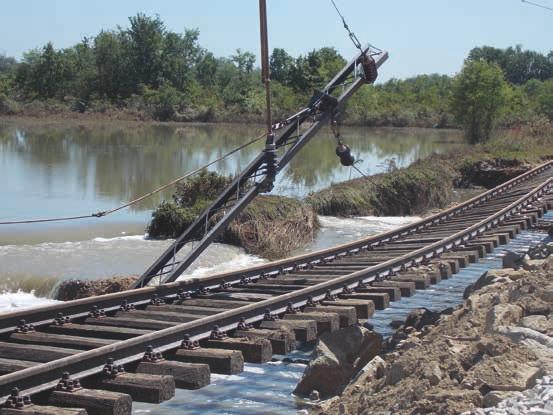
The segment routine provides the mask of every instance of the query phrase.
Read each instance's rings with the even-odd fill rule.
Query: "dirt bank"
[[[123,291],[129,289],[130,287],[138,278],[137,276],[130,276],[126,277],[114,277],[98,280],[80,280],[74,279],[63,281],[59,284],[54,293],[54,299],[64,301],[72,300]]]
[[[382,357],[384,361],[381,370],[371,371],[347,386],[342,394],[313,408],[312,414],[457,414],[484,406],[491,406],[517,392],[533,387],[537,379],[553,371],[553,255],[545,260],[528,261],[524,270],[507,269],[491,271],[481,279],[481,288],[471,293],[462,306],[441,315],[434,325],[401,328],[391,341],[396,347]]]

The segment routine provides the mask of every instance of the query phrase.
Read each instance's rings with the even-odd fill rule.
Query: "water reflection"
[[[2,220],[49,216],[84,214],[106,209],[134,198],[217,157],[259,134],[262,128],[258,126],[214,125],[159,125],[111,122],[79,124],[5,122],[0,124],[0,174],[3,179],[2,202],[0,214]],[[453,131],[397,129],[343,128],[342,136],[362,162],[359,166],[361,170],[374,174],[382,170],[384,160],[394,158],[398,166],[404,166],[433,152],[442,152],[462,145],[460,135]],[[275,186],[275,193],[300,196],[358,174],[340,165],[334,153],[335,141],[328,129],[324,129],[284,171]],[[263,144],[259,143],[213,166],[212,169],[227,174],[235,174],[257,155]],[[172,192],[168,191],[140,203],[118,216],[119,220],[135,217],[146,218],[150,210]]]

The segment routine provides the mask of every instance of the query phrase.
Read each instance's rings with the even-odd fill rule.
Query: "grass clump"
[[[258,196],[229,226],[219,241],[240,246],[250,253],[272,259],[284,257],[307,242],[311,241],[318,226],[317,218],[311,207],[296,199],[280,196],[267,196]],[[171,202],[164,201],[152,214],[152,220],[146,229],[151,238],[174,238],[180,235],[213,200],[219,195],[232,179],[213,172],[204,172],[179,184]],[[200,239],[204,235],[200,232],[193,238]]]
[[[441,156],[434,155],[424,160],[418,161],[406,168],[396,169],[387,173],[373,176],[369,178],[361,178],[333,185],[327,188],[308,196],[306,200],[318,214],[324,215],[347,216],[382,215],[409,215],[418,214],[430,208],[446,206],[451,192],[451,185],[456,175],[455,168]]]

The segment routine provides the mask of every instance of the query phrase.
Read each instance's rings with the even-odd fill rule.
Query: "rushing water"
[[[151,124],[113,122],[60,123],[0,121],[0,176],[3,180],[0,210],[0,221],[87,214],[111,208],[147,192],[166,182],[223,154],[259,133],[261,128],[256,126]],[[164,198],[170,198],[171,190],[102,219],[85,219],[79,221],[0,226],[0,290],[14,291],[20,288],[27,292],[34,288],[38,295],[46,295],[61,278],[99,278],[105,276],[139,274],[167,247],[170,241],[153,241],[143,238],[144,230],[153,208]],[[404,166],[433,152],[443,152],[463,146],[458,132],[440,130],[344,128],[341,134],[362,161],[359,166],[364,171],[375,173],[384,169],[387,162],[393,159],[398,166]],[[324,129],[300,153],[283,172],[273,193],[300,196],[358,174],[340,166],[334,152],[334,140],[328,129]],[[323,228],[315,242],[308,249],[320,248],[396,226],[402,219],[368,218],[342,222],[336,227],[332,218],[322,218]],[[219,245],[210,248],[190,271],[196,274],[246,266],[262,261],[234,247]],[[257,155],[263,144],[259,143],[213,166],[213,170],[228,174],[236,173]]]

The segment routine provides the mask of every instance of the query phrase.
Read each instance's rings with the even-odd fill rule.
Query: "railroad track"
[[[26,413],[95,414],[130,414],[132,401],[160,402],[173,397],[175,387],[193,389],[208,385],[211,372],[232,374],[241,371],[244,361],[262,363],[270,360],[273,353],[284,354],[292,350],[296,341],[313,341],[320,333],[356,323],[360,319],[368,319],[374,311],[454,274],[459,268],[477,260],[498,245],[506,243],[521,230],[533,225],[553,203],[553,162],[549,162],[455,207],[396,230],[335,247],[238,271],[78,300],[0,315],[0,399],[7,401],[0,414]]]

